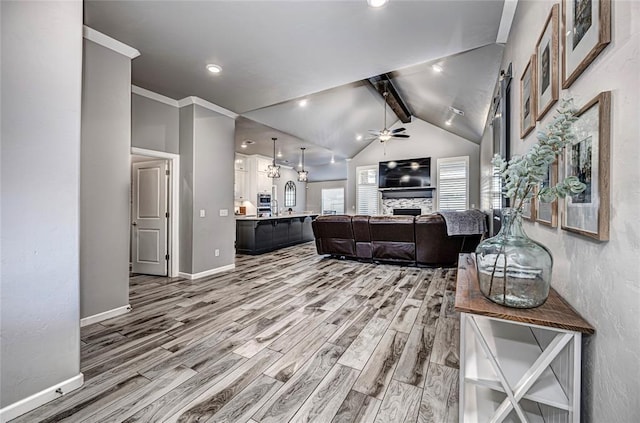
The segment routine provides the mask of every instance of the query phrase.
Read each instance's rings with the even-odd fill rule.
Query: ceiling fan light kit
[[[379,131],[375,130],[368,130],[372,136],[368,140],[378,140],[384,144],[388,141],[393,138],[408,138],[411,136],[403,133],[407,129],[403,127],[392,130],[387,128],[387,99],[388,93],[386,89],[383,94],[384,100],[383,106],[384,110],[384,125],[383,129]],[[385,153],[386,155],[386,148]]]
[[[273,137],[275,138],[272,138],[273,142],[273,157],[272,164],[268,166],[268,170],[267,175],[270,178],[280,178],[280,166],[275,164],[277,163],[275,162],[276,156],[276,142],[277,138]]]

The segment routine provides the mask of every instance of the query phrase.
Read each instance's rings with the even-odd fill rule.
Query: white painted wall
[[[82,1],[53,1],[49,2],[3,1],[0,5],[2,50],[1,163],[1,285],[0,308],[1,335],[0,342],[0,409],[80,375],[79,297],[79,236],[80,136],[82,61]],[[55,395],[53,388],[44,396]]]
[[[637,184],[640,179],[640,121],[637,114],[640,109],[640,2],[613,0],[612,5],[612,42],[573,84],[568,90],[561,91],[560,98],[573,97],[579,107],[603,91],[612,91],[611,166],[611,203],[610,242],[596,242],[561,230],[530,223],[525,224],[526,233],[550,248],[554,258],[553,287],[596,328],[596,335],[585,338],[583,351],[582,422],[635,422],[640,420],[640,409],[637,396],[640,388],[640,266],[638,258],[640,251],[640,191]],[[517,85],[553,3],[549,1],[519,2],[509,40],[506,46],[502,69],[512,61]],[[511,154],[523,154],[535,141],[535,130],[523,142],[519,138],[519,112],[520,94],[518,88],[512,90],[512,103],[517,110],[512,110]],[[482,174],[485,179],[490,176],[491,140],[487,135],[482,144]],[[555,114],[550,111],[537,128],[543,128]],[[489,204],[486,196],[482,205]]]
[[[84,40],[82,108],[81,187],[80,271],[81,275],[81,317],[84,318],[127,306],[129,297],[130,187],[131,109],[131,59],[119,53],[91,41]]]
[[[414,117],[411,123],[405,124],[397,123],[393,128],[401,126],[407,128],[406,133],[412,136],[408,139],[395,139],[386,143],[386,155],[384,145],[377,141],[372,142],[348,163],[348,179],[346,201],[346,212],[351,214],[355,213],[356,191],[356,184],[355,173],[356,167],[362,166],[375,165],[382,161],[416,158],[431,157],[431,182],[434,187],[437,183],[437,159],[441,158],[461,156],[469,156],[469,204],[479,205],[479,157],[480,145]]]

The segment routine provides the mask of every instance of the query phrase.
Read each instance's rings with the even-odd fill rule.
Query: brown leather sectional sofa
[[[312,222],[312,226],[318,253],[341,257],[368,261],[430,266],[456,264],[459,254],[474,251],[481,239],[481,235],[449,236],[444,219],[438,213],[418,216],[364,216],[332,215],[320,216]]]

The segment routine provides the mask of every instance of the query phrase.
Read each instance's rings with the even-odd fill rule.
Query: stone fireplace
[[[382,207],[381,214],[386,215],[394,215],[394,209],[420,209],[421,213],[419,214],[428,214],[434,212],[433,201],[433,196],[435,189],[431,188],[427,189],[388,190],[381,191],[382,195]]]

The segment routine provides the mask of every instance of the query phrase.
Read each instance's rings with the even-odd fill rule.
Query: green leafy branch
[[[557,111],[558,113],[547,126],[545,131],[539,131],[537,135],[538,143],[532,146],[525,155],[517,155],[507,162],[496,153],[491,163],[499,169],[503,182],[504,192],[517,212],[522,212],[524,202],[537,196],[542,202],[553,202],[557,197],[564,198],[569,195],[579,194],[587,188],[575,175],[567,177],[553,187],[546,187],[541,189],[536,193],[535,188],[539,186],[548,174],[548,169],[562,152],[563,148],[576,140],[576,136],[572,132],[573,124],[577,119],[577,109],[574,108],[572,98],[562,101]]]

